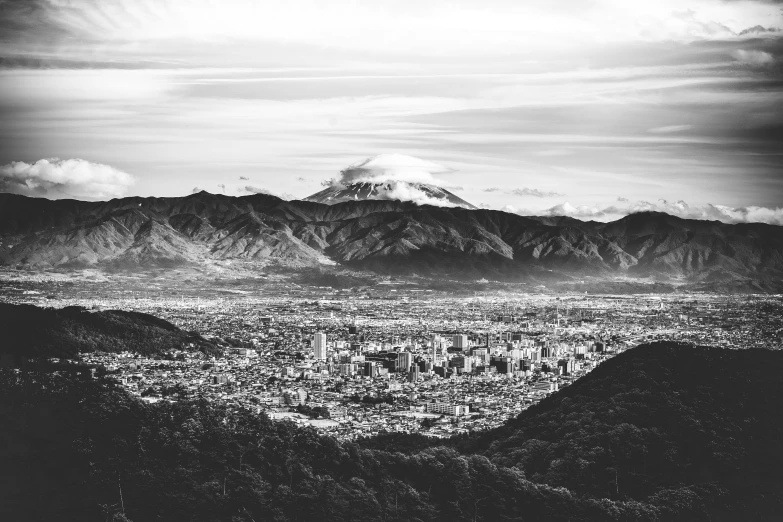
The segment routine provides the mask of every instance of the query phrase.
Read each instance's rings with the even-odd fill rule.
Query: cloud
[[[443,207],[456,207],[457,205],[445,199],[433,198],[415,186],[403,181],[387,181],[388,187],[377,192],[374,198],[379,199],[406,201],[412,202],[418,205],[427,205]]]
[[[256,194],[261,194],[274,195],[272,192],[264,188],[250,185],[245,185],[247,186],[241,187],[237,190],[240,192],[246,192]]]
[[[341,171],[339,179],[327,181],[328,185],[347,185],[359,182],[367,182],[376,183],[397,181],[399,182],[431,184],[441,186],[449,186],[446,182],[435,178],[433,174],[440,174],[453,172],[454,170],[439,164],[410,156],[399,154],[381,154],[354,164]]]
[[[52,199],[69,198],[76,198],[92,200],[122,197],[136,180],[129,174],[110,166],[79,159],[61,160],[57,158],[39,160],[32,164],[19,161],[0,166],[0,192],[7,192],[31,196],[44,196]]]
[[[270,195],[282,199],[289,200],[294,197],[290,194],[286,193],[280,194],[275,193],[267,189],[260,187],[250,185],[246,185],[246,186],[238,188],[238,192],[244,192],[254,194],[261,194]]]
[[[193,194],[200,192],[203,189],[201,189],[197,186],[191,190],[192,195]]]
[[[222,190],[225,194],[226,189],[226,185],[224,184],[218,184],[217,186],[222,189]]]
[[[242,180],[247,180],[245,181],[249,180],[249,178],[244,176],[240,176],[239,179]]]
[[[578,218],[605,221],[619,218],[630,214],[647,211],[662,212],[682,218],[688,219],[715,220],[727,223],[745,223],[758,222],[776,225],[783,225],[783,208],[770,208],[757,206],[739,207],[731,207],[723,205],[709,204],[698,206],[692,206],[682,200],[674,202],[662,199],[656,202],[640,201],[630,203],[626,198],[617,198],[621,202],[628,202],[624,205],[613,205],[605,207],[584,205],[574,206],[567,202],[552,207],[539,214],[550,216],[568,216]],[[524,215],[530,215],[526,211]]]
[[[546,197],[563,196],[564,194],[552,191],[542,191],[537,189],[525,188],[520,189],[514,189],[510,191],[511,194],[519,196],[529,196],[542,198]]]
[[[674,133],[689,130],[694,126],[686,124],[684,125],[673,125],[657,127],[649,129],[648,132],[661,134],[670,133]]]
[[[751,27],[747,28],[739,32],[739,36],[752,35],[758,35],[762,34],[780,32],[780,28],[770,27],[766,28],[760,25],[758,25]]]
[[[620,196],[618,196],[617,199],[618,202],[628,202],[629,200],[630,199]]]
[[[501,192],[506,194],[524,197],[535,197],[539,198],[564,196],[564,194],[552,191],[542,191],[538,189],[528,188],[503,189],[496,187],[492,187],[482,190],[485,192]]]
[[[297,176],[296,181],[305,183],[306,182],[310,181],[309,180],[303,177],[298,177]]]
[[[774,56],[768,52],[756,50],[751,50],[737,49],[730,54],[734,59],[745,64],[757,66],[767,66],[773,64],[775,60]]]
[[[736,36],[735,32],[725,25],[719,22],[712,20],[704,20],[698,17],[696,12],[689,9],[681,11],[673,11],[672,16],[680,23],[671,28],[683,33],[699,39],[722,38]]]

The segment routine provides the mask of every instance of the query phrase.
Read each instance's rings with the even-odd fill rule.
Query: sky
[[[474,205],[528,215],[569,215],[583,219],[610,220],[638,210],[659,210],[690,218],[783,223],[783,2],[768,0],[556,0],[525,2],[510,0],[279,1],[275,0],[0,0],[0,191],[50,198],[103,199],[125,196],[181,196],[200,190],[237,196],[263,190],[289,199],[307,197],[347,169],[382,154],[416,158],[439,167],[432,174],[453,192]]]

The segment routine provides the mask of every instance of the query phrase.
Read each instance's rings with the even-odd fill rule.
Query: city
[[[126,290],[123,296],[108,292],[96,298],[65,292],[44,297],[42,291],[5,288],[9,301],[59,307],[76,305],[95,310],[121,309],[153,314],[183,329],[199,333],[221,348],[222,356],[208,356],[196,350],[174,351],[161,358],[146,358],[134,353],[83,353],[82,361],[104,367],[111,377],[145,402],[172,401],[202,397],[281,420],[308,425],[344,441],[386,433],[416,433],[439,438],[495,428],[551,393],[568,386],[610,358],[638,344],[659,340],[673,340],[734,349],[781,348],[783,325],[783,299],[779,296],[723,296],[712,294],[686,294],[610,296],[570,294],[518,294],[453,297],[449,293],[395,288],[375,292],[374,296],[325,288],[301,288],[297,295],[260,296],[261,291],[239,290],[229,297],[166,292],[149,297],[150,292]]]

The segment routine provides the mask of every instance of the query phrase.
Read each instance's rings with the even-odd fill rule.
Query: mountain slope
[[[327,187],[323,190],[304,199],[304,201],[309,201],[331,205],[348,201],[381,200],[415,201],[432,205],[452,207],[457,206],[470,209],[478,208],[445,189],[431,184],[395,181],[370,182],[366,181],[343,185],[339,184]]]
[[[609,223],[583,222],[570,218],[526,217],[498,211],[426,205],[382,199],[325,204],[308,201],[287,201],[261,194],[236,198],[202,192],[181,198],[125,198],[104,202],[52,201],[0,193],[0,264],[38,267],[107,264],[128,268],[233,259],[262,264],[272,263],[298,267],[338,264],[385,273],[501,279],[560,278],[622,274],[633,277],[683,278],[701,284],[720,284],[756,280],[783,281],[783,227],[758,223],[732,225],[718,222],[687,220],[659,213],[637,213]]]

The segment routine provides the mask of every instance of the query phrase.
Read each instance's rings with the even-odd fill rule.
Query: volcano
[[[333,185],[304,199],[304,201],[308,201],[331,205],[348,201],[369,200],[389,200],[412,201],[418,204],[423,204],[446,207],[461,207],[471,209],[478,208],[447,190],[431,184],[400,181],[388,181],[376,182],[362,181],[346,185],[338,184]]]

